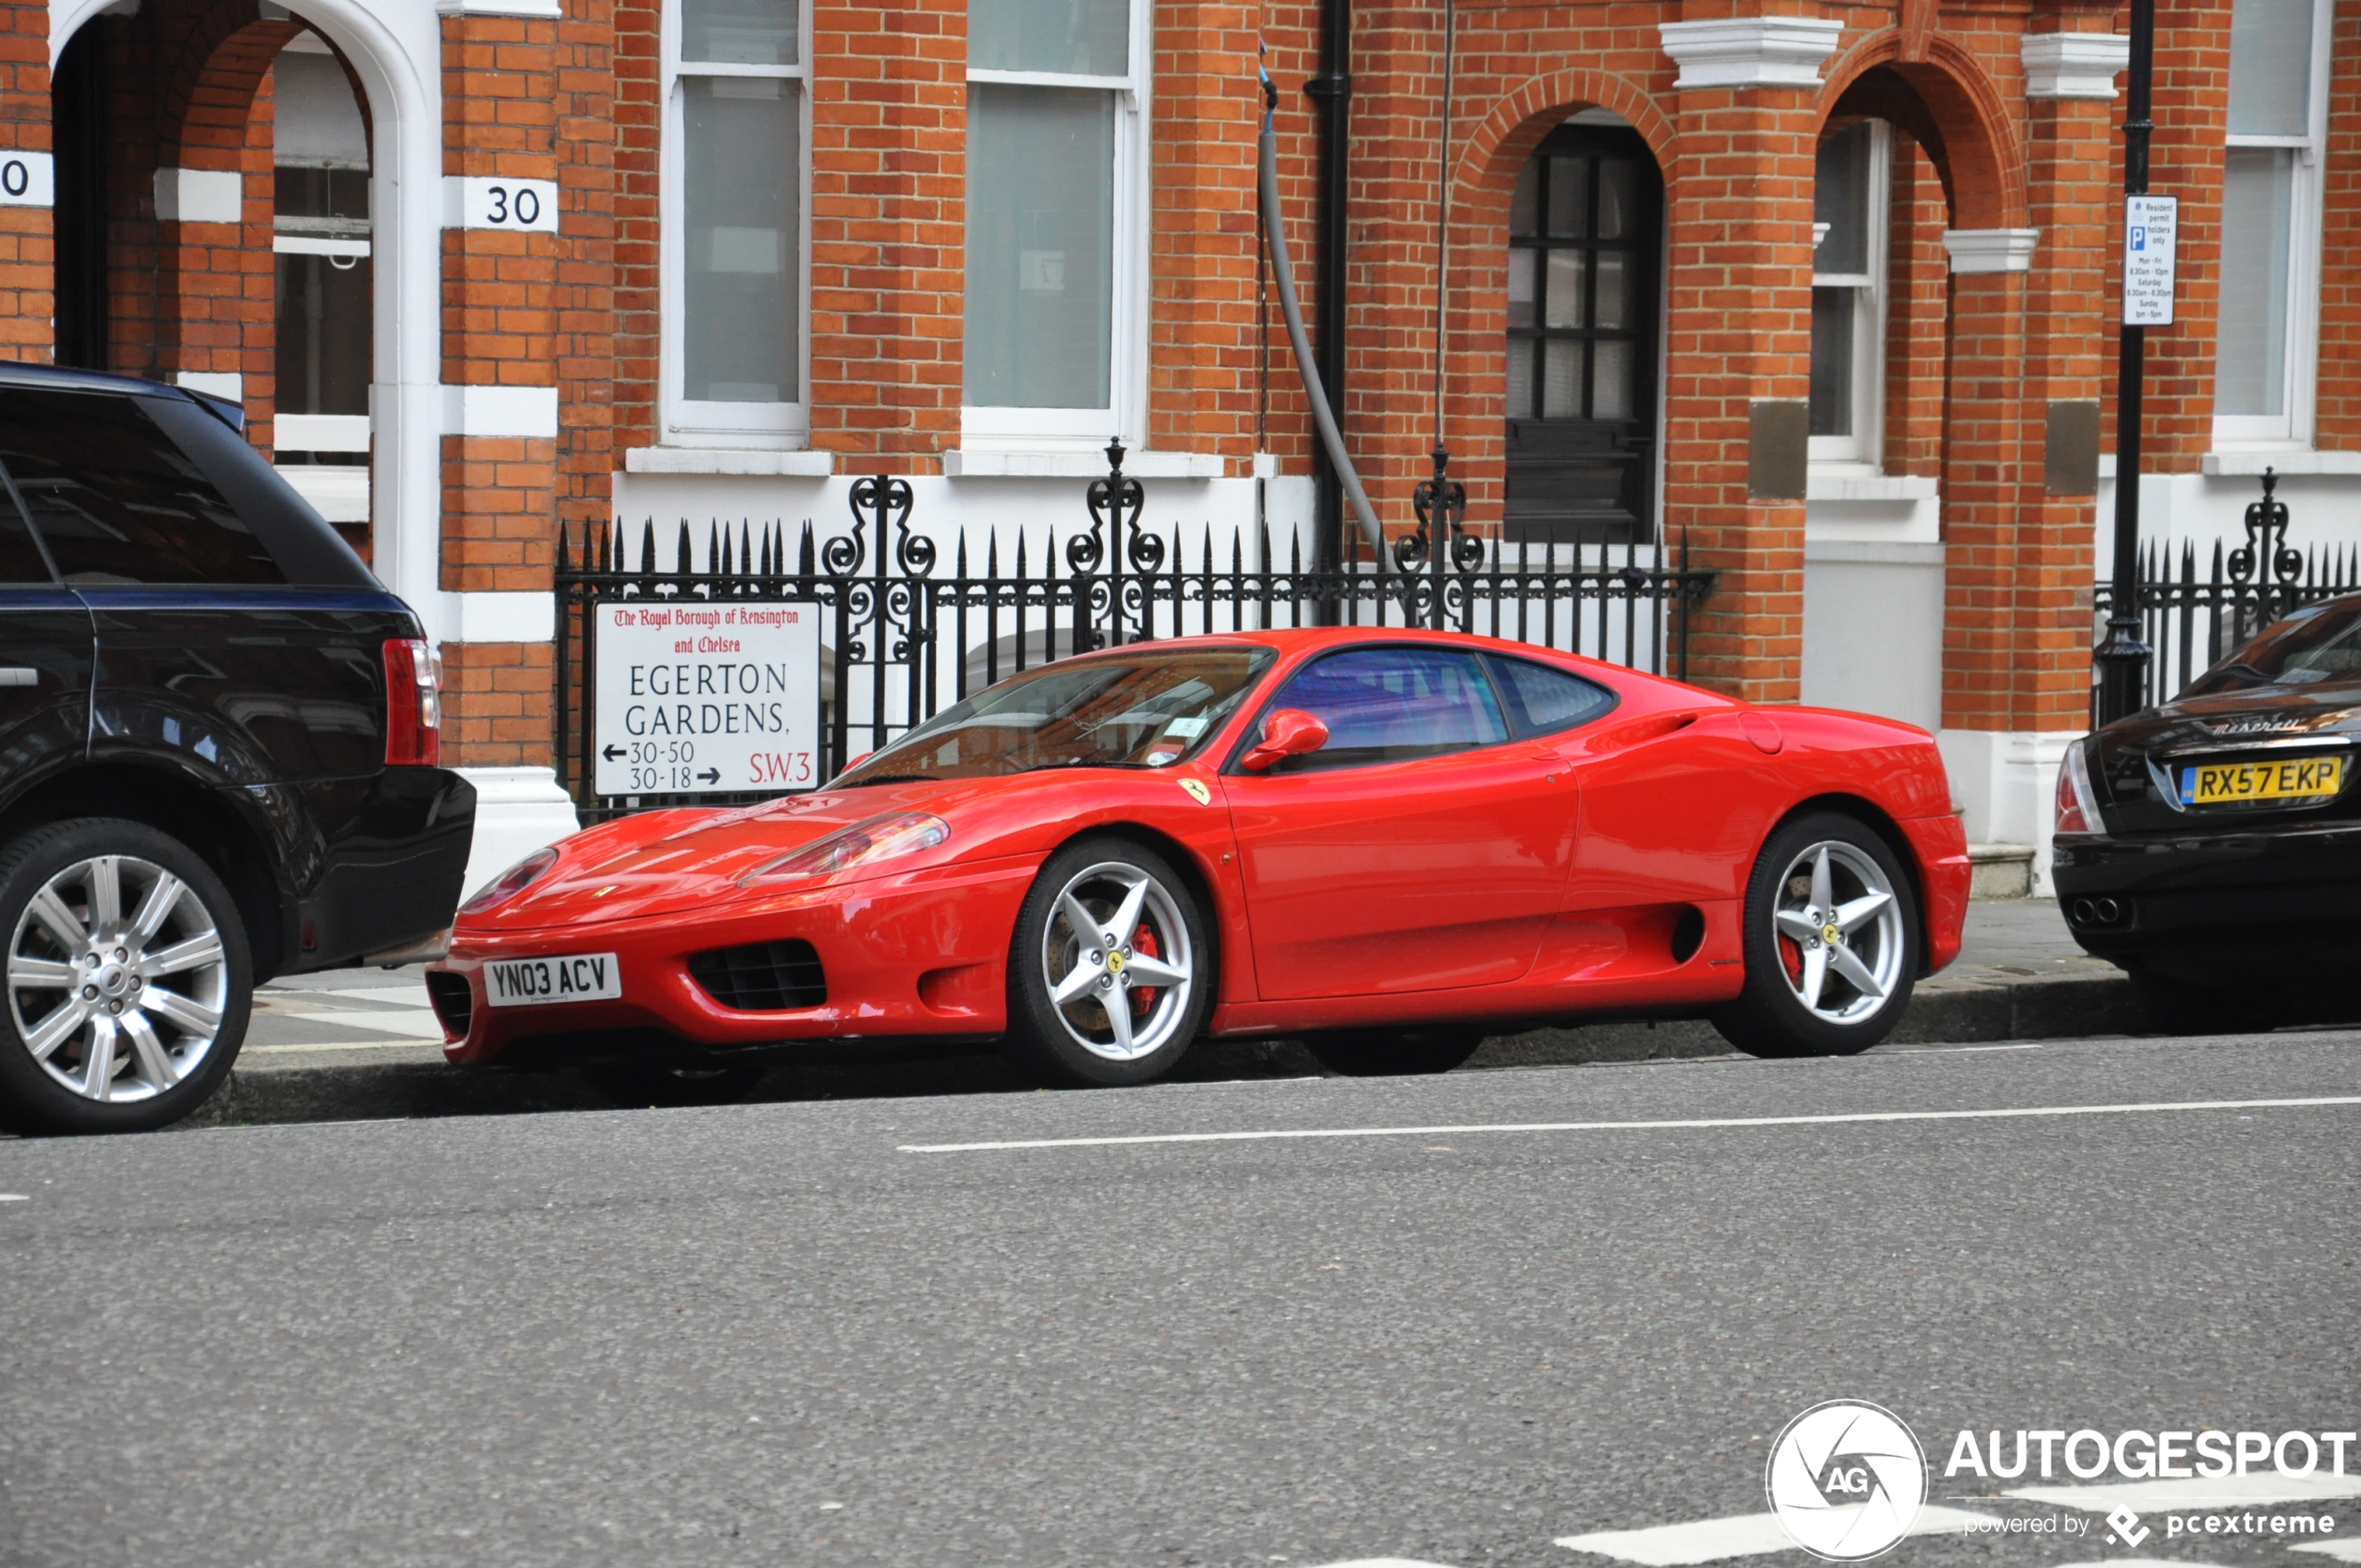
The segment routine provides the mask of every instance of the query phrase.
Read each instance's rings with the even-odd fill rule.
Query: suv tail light
[[[387,639],[382,650],[387,695],[385,762],[389,765],[440,765],[440,724],[441,657],[434,645],[421,639]]]

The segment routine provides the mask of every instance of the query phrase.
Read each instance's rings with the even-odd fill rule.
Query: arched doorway
[[[1576,122],[1562,125],[1540,144],[1521,173],[1510,214],[1505,530],[1510,540],[1535,543],[1622,543],[1654,537],[1660,269],[1663,251],[1662,181],[1655,158],[1640,134],[1629,126]]]

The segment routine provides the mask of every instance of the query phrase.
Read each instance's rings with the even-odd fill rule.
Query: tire
[[[1919,959],[1919,918],[1911,884],[1892,849],[1872,829],[1847,815],[1818,813],[1790,822],[1771,835],[1753,867],[1744,904],[1742,943],[1746,979],[1741,995],[1713,1014],[1715,1028],[1742,1051],[1766,1058],[1851,1055],[1885,1040],[1908,1005]]]
[[[752,1093],[765,1074],[760,1063],[740,1063],[716,1067],[670,1067],[653,1062],[592,1063],[583,1068],[583,1075],[597,1092],[620,1108],[710,1106],[740,1102]]]
[[[203,1104],[227,1078],[244,1037],[252,1005],[252,970],[244,923],[218,876],[189,848],[153,828],[122,819],[85,818],[57,823],[31,832],[0,850],[0,937],[7,941],[7,1008],[0,1011],[0,1124],[27,1134],[91,1134],[152,1130],[177,1121]]]
[[[1448,1072],[1465,1063],[1487,1038],[1475,1029],[1444,1025],[1429,1028],[1394,1030],[1348,1030],[1306,1036],[1303,1044],[1325,1069],[1341,1075],[1355,1077],[1434,1074]]]
[[[1014,1065],[1048,1082],[1081,1087],[1116,1087],[1152,1083],[1178,1064],[1204,1025],[1217,985],[1217,957],[1205,916],[1190,886],[1157,852],[1128,839],[1096,836],[1065,846],[1046,862],[1020,911],[1011,942],[1008,986],[1009,1031],[1004,1047]],[[1119,1009],[1106,1007],[1107,995],[1122,995]]]
[[[2275,1028],[2288,1011],[2275,997],[2264,997],[2183,982],[2144,962],[2132,965],[2127,972],[2135,1006],[2146,1024],[2154,1033],[2183,1036],[2266,1033]]]

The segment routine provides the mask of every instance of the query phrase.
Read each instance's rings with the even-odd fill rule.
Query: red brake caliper
[[[1132,946],[1135,955],[1154,959],[1161,956],[1154,932],[1143,923],[1135,931]],[[1156,987],[1134,987],[1129,994],[1135,1014],[1143,1020],[1152,1009],[1158,993]]]

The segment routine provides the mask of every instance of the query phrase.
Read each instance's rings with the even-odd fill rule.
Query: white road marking
[[[7,1203],[30,1201],[29,1194],[7,1193],[0,1193],[0,1203]]]
[[[1708,1562],[1735,1557],[1799,1550],[1774,1513],[1767,1513],[1685,1522],[1635,1530],[1595,1533],[1556,1539],[1555,1545],[1577,1551],[1659,1568]],[[1923,1507],[1910,1535],[1957,1534],[1968,1523],[1990,1519],[1990,1515],[1930,1505]]]
[[[442,1025],[430,1010],[360,1010],[337,1011],[318,1009],[290,1010],[276,1015],[403,1035],[440,1042],[444,1036]]]
[[[1394,1558],[1359,1560],[1323,1565],[1323,1568],[1446,1568],[1446,1566],[1417,1560],[1406,1560]]]
[[[2321,1554],[2333,1561],[2351,1563],[2361,1563],[2361,1536],[2338,1541],[2295,1546],[2288,1548],[2291,1551]]]
[[[943,1153],[1137,1145],[1331,1139],[1422,1137],[1471,1134],[1704,1129],[2037,1118],[2209,1111],[2361,1105],[2361,1096],[2176,1102],[2144,1102],[1950,1111],[1921,1111],[1753,1117],[1325,1128],[1154,1134],[897,1146],[900,1153]]]
[[[2119,1506],[2140,1512],[2194,1509],[2222,1510],[2298,1502],[2324,1501],[2361,1496],[2361,1475],[2281,1476],[2275,1470],[2235,1476],[2008,1488],[2006,1496],[2104,1513]]]
[[[311,994],[354,998],[422,1008],[430,1007],[429,992],[422,982],[374,987],[340,988],[312,988]]]

